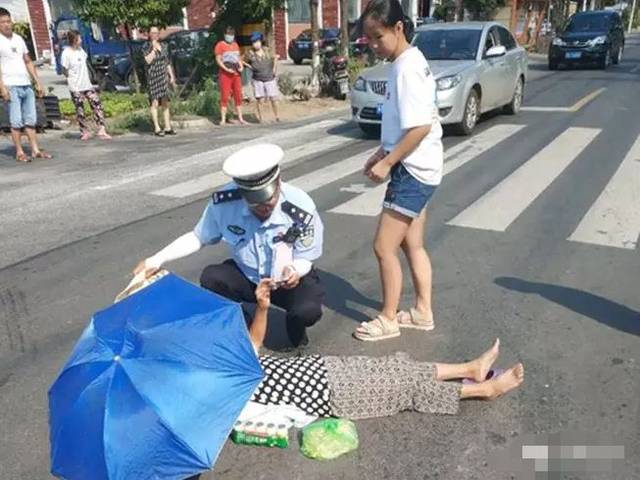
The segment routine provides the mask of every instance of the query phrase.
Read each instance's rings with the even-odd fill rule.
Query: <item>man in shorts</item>
[[[4,101],[8,103],[12,139],[16,149],[16,161],[23,163],[32,161],[24,152],[21,141],[22,130],[25,130],[31,146],[32,158],[50,159],[51,155],[41,150],[38,145],[35,130],[37,118],[35,94],[32,85],[32,79],[38,96],[43,96],[43,91],[34,66],[29,55],[27,47],[22,37],[13,32],[13,25],[10,12],[4,8],[0,7],[0,95]]]

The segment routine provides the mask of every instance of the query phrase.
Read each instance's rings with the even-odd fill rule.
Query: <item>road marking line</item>
[[[170,177],[172,171],[179,171],[200,166],[209,165],[213,168],[231,154],[244,147],[264,143],[274,143],[294,139],[302,134],[347,125],[348,121],[341,117],[337,119],[325,120],[315,123],[305,125],[291,129],[280,130],[262,135],[254,139],[228,145],[179,159],[171,159],[148,166],[132,172],[122,178],[92,187],[90,190],[107,190],[143,180],[156,176]]]
[[[582,98],[577,101],[576,103],[569,107],[558,107],[536,106],[526,106],[521,108],[521,110],[533,112],[554,112],[575,113],[581,109],[596,98],[606,90],[606,88],[601,88],[594,91]]]
[[[293,179],[289,182],[308,193],[325,186],[335,181],[362,170],[365,162],[379,147],[360,152],[359,154],[336,163]]]
[[[523,129],[526,125],[504,124],[492,127],[446,150],[445,154],[444,175],[451,173],[513,135]],[[376,216],[380,213],[386,189],[386,184],[382,184],[328,211],[332,213],[362,216]]]
[[[602,130],[596,129],[572,127],[566,130],[514,172],[458,215],[447,224],[451,225],[497,231],[504,231],[571,163],[591,142]]]
[[[209,174],[206,174],[194,179],[172,185],[168,187],[150,192],[151,195],[174,198],[186,198],[206,191],[210,191],[221,186],[231,180],[220,171]],[[327,137],[316,141],[307,143],[287,150],[282,165],[284,166],[307,156],[317,153],[322,153],[345,145],[354,142],[353,138],[338,135]],[[239,146],[233,146],[236,150],[246,145]]]
[[[571,241],[629,249],[636,249],[640,235],[640,137],[638,137],[622,162],[596,201],[583,218],[576,229],[568,239]]]

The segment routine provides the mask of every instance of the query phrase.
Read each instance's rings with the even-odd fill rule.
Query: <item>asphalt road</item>
[[[405,413],[395,417],[358,422],[359,450],[336,461],[320,463],[304,459],[295,447],[282,451],[226,445],[210,479],[478,479],[533,478],[534,462],[521,460],[522,445],[607,445],[624,447],[624,459],[612,461],[611,472],[577,472],[534,478],[621,479],[640,478],[639,368],[640,358],[639,234],[640,176],[640,37],[629,38],[623,63],[607,71],[585,70],[547,72],[539,65],[532,66],[533,79],[527,87],[526,110],[516,117],[493,115],[483,120],[473,138],[446,137],[447,174],[431,205],[427,239],[434,267],[435,332],[403,334],[400,338],[372,345],[357,342],[349,336],[356,324],[375,312],[379,297],[377,267],[370,249],[381,192],[362,178],[356,165],[375,142],[363,139],[346,119],[326,118],[310,123],[182,136],[170,142],[131,136],[112,143],[80,146],[64,139],[46,139],[59,160],[25,167],[14,165],[5,139],[0,150],[0,222],[3,248],[0,257],[0,479],[48,479],[47,390],[92,312],[110,303],[127,281],[134,263],[194,226],[212,186],[221,181],[214,171],[227,153],[242,142],[268,140],[283,144],[289,160],[283,176],[312,193],[326,226],[325,252],[318,264],[328,291],[324,319],[310,331],[312,353],[380,355],[403,350],[422,360],[455,361],[474,357],[499,336],[502,341],[501,368],[519,360],[526,365],[526,383],[519,391],[493,403],[465,401],[456,418]],[[177,273],[196,282],[204,265],[225,259],[225,250],[212,247],[170,266]],[[267,343],[270,348],[285,346],[281,313],[273,312]],[[411,303],[409,283],[402,303]]]

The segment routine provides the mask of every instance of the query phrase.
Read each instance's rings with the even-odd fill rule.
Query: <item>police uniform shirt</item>
[[[217,202],[210,200],[202,216],[194,229],[195,234],[203,245],[213,245],[223,241],[228,244],[234,259],[239,268],[250,281],[257,284],[261,278],[271,277],[271,267],[273,259],[272,250],[280,235],[284,235],[291,226],[297,225],[293,218],[282,209],[283,202],[288,202],[313,216],[293,245],[293,260],[304,259],[312,262],[321,256],[323,243],[323,225],[312,199],[303,191],[286,183],[281,183],[280,195],[277,204],[269,218],[263,222],[254,216],[245,202],[239,198]],[[222,191],[232,191],[237,188],[235,182],[223,187]]]

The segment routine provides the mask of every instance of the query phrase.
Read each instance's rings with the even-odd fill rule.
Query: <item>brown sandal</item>
[[[54,158],[52,156],[52,155],[46,152],[41,150],[33,154],[33,158],[38,159],[42,159],[46,160]]]
[[[26,154],[22,153],[16,155],[16,161],[19,163],[30,163],[31,161],[31,160]]]

